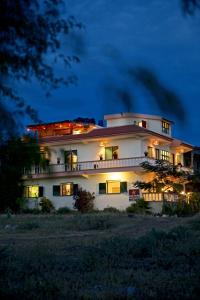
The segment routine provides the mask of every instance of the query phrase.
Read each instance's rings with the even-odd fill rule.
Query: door
[[[69,170],[73,171],[77,169],[77,160],[78,162],[77,150],[67,150],[69,151],[65,151],[65,167],[66,171],[71,171]]]

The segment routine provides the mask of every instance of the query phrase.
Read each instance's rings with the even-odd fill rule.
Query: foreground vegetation
[[[118,299],[199,299],[200,289],[200,216],[198,215],[188,218],[144,216],[133,215],[129,218],[127,214],[97,213],[99,214],[51,215],[24,215],[12,216],[4,215],[0,216],[0,295],[1,299]]]

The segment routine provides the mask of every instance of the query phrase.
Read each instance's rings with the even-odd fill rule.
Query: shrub
[[[82,216],[79,215],[77,221],[77,225],[79,230],[104,230],[108,229],[112,226],[111,221],[109,217],[109,216],[102,215],[94,216],[90,215]]]
[[[131,206],[127,207],[126,210],[127,213],[147,213],[147,212],[149,209],[149,203],[142,198],[140,198],[136,200],[136,203],[132,203]]]
[[[72,210],[68,207],[60,207],[56,212],[59,214],[68,214],[72,212]]]
[[[90,193],[89,191],[83,190],[81,187],[78,191],[77,195],[75,199],[75,201],[74,208],[75,208],[79,211],[83,213],[91,212],[93,210],[94,204],[94,200],[95,198],[94,193]]]
[[[176,203],[171,202],[167,201],[163,201],[162,212],[162,214],[172,216],[177,214],[177,212]]]
[[[107,207],[103,209],[103,212],[114,213],[119,213],[120,212],[117,208],[113,207]]]
[[[34,222],[30,222],[22,224],[21,224],[17,227],[20,229],[25,230],[29,230],[38,229],[40,227],[38,223]]]
[[[39,203],[40,208],[41,206],[41,211],[44,213],[49,213],[53,211],[54,210],[55,210],[54,206],[50,200],[48,198],[45,197],[41,198],[41,199]]]
[[[42,212],[37,208],[25,208],[21,210],[21,213],[28,214],[39,214]]]
[[[178,201],[176,202],[164,202],[163,205],[162,212],[163,214],[172,215],[176,215],[181,217],[184,216],[189,216],[194,215],[194,214],[199,212],[200,210],[200,193],[191,193],[187,199],[185,196],[180,195]]]

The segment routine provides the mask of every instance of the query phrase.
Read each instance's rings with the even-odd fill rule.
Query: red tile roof
[[[70,135],[56,136],[40,138],[39,141],[41,144],[58,142],[71,141],[78,141],[91,139],[102,138],[125,135],[137,134],[141,134],[152,135],[156,137],[164,139],[168,141],[172,141],[173,139],[164,135],[159,134],[142,127],[140,127],[136,125],[126,125],[124,126],[110,127],[93,129],[93,130],[87,133],[82,134]]]

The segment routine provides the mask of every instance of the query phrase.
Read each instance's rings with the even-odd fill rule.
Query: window
[[[153,148],[149,146],[148,147],[148,157],[152,158],[153,156]]]
[[[40,186],[34,185],[36,186],[25,186],[24,189],[24,197],[29,198],[34,198],[43,197],[43,188],[44,187]]]
[[[126,193],[127,191],[127,182],[113,181],[108,181],[105,183],[99,183],[99,194],[115,194]]]
[[[118,146],[113,146],[111,147],[105,147],[105,160],[118,159]]]
[[[134,125],[135,125],[146,128],[147,126],[146,125],[146,121],[142,120],[143,121],[134,121]]]
[[[73,183],[64,183],[66,184],[61,184],[61,196],[71,196],[73,193]]]
[[[171,154],[167,151],[163,150],[161,150],[160,154],[161,152],[161,160],[164,160],[169,161],[170,155]]]
[[[160,150],[158,149],[156,149],[156,160],[159,160],[160,158]]]
[[[162,132],[168,134],[169,134],[170,124],[168,122],[164,121],[162,121]]]
[[[53,196],[68,196],[77,195],[78,189],[78,184],[74,184],[71,182],[67,183],[63,183],[59,185],[54,185],[53,188]]]
[[[109,194],[113,194],[120,193],[120,181],[107,181],[107,193]]]

